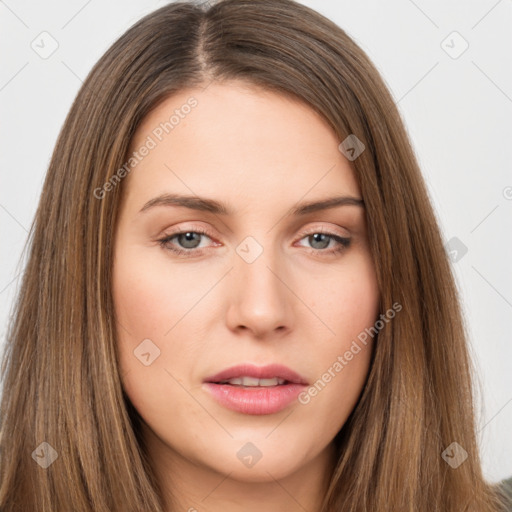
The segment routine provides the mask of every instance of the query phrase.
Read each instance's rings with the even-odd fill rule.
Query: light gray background
[[[459,283],[481,385],[483,407],[479,415],[480,435],[485,475],[493,481],[512,475],[512,386],[510,330],[512,311],[512,239],[512,140],[511,136],[512,90],[512,2],[508,0],[454,1],[370,0],[303,0],[344,28],[368,54],[382,74],[398,103],[426,178],[446,242],[457,236],[459,246],[452,262]],[[23,266],[18,261],[37,206],[46,169],[61,125],[86,74],[111,43],[143,15],[167,3],[152,0],[77,0],[42,2],[19,0],[0,1],[0,42],[2,61],[0,68],[0,161],[1,177],[0,200],[1,258],[0,279],[0,348],[3,348],[7,322]],[[59,44],[57,50],[44,60],[31,46],[41,52],[51,50],[52,38]],[[468,249],[462,258],[461,243]]]

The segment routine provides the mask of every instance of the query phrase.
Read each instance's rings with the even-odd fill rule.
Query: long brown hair
[[[397,301],[404,309],[378,333],[368,380],[356,407],[335,440],[339,455],[322,511],[496,511],[499,503],[498,492],[482,478],[475,432],[470,364],[456,287],[421,173],[393,99],[371,61],[342,29],[312,10],[291,0],[222,0],[206,8],[190,2],[171,3],[140,20],[113,45],[93,68],[78,94],[58,138],[30,234],[26,268],[9,329],[2,367],[0,506],[3,512],[163,511],[162,495],[140,435],[140,418],[123,391],[117,361],[115,320],[111,291],[113,237],[123,185],[122,179],[111,181],[126,161],[130,142],[141,120],[164,99],[184,88],[237,79],[300,99],[324,117],[341,141],[353,133],[367,148],[353,163],[366,207],[369,238],[385,312]],[[469,456],[458,468],[451,467],[440,454],[455,441]]]

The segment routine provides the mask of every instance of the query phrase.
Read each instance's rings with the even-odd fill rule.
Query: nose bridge
[[[282,295],[282,284],[276,277],[274,273],[279,266],[280,268],[278,251],[271,246],[270,237],[265,241],[258,241],[254,236],[248,236],[237,246],[236,251],[237,257],[235,263],[235,273],[241,285],[251,291],[251,296],[255,297],[264,294],[259,298],[264,298],[268,301],[273,299],[276,294]],[[286,299],[283,295],[282,299]]]
[[[290,315],[289,294],[279,276],[280,270],[279,251],[269,245],[268,238],[266,246],[253,236],[248,236],[237,246],[232,276],[234,293],[232,297],[229,319],[232,327],[243,326],[257,332],[273,330],[280,327],[289,327],[291,320]]]

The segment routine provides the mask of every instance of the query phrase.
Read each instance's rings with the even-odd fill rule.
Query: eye
[[[205,237],[211,239],[207,231],[199,228],[185,231],[179,231],[173,234],[166,236],[158,241],[160,246],[178,255],[190,256],[193,252],[202,252],[200,247],[201,237]],[[174,239],[181,247],[177,247],[171,243]]]
[[[200,246],[202,237],[205,237],[211,240],[211,236],[206,230],[199,228],[194,229],[178,231],[158,240],[160,246],[180,256],[191,257],[202,254],[205,247]],[[324,231],[323,229],[317,229],[308,233],[303,233],[300,241],[306,239],[311,244],[310,253],[317,254],[332,255],[343,252],[350,246],[350,238],[343,237],[334,233]]]
[[[325,231],[321,229],[317,229],[304,235],[301,239],[302,240],[306,239],[311,246],[311,252],[317,254],[321,253],[324,254],[335,254],[345,251],[350,245],[350,238],[340,236],[336,234]]]

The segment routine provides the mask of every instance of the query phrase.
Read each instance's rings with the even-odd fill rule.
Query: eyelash
[[[194,233],[203,235],[211,239],[211,235],[205,230],[201,228],[194,229],[182,230],[165,236],[164,238],[157,240],[160,246],[165,249],[170,251],[178,256],[192,257],[196,255],[201,255],[203,251],[202,249],[179,249],[168,244],[174,238],[179,235],[187,233]],[[339,244],[335,247],[330,249],[318,249],[310,248],[309,253],[314,254],[335,255],[344,252],[350,245],[351,239],[347,238],[325,231],[322,229],[317,229],[302,234],[300,240],[308,236],[316,234],[323,234],[334,240]]]

